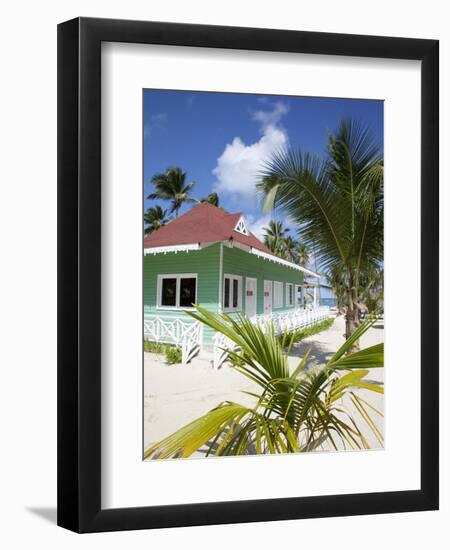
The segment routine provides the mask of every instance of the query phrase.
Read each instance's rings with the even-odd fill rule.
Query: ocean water
[[[320,301],[320,306],[335,307],[336,307],[336,298],[321,298]]]

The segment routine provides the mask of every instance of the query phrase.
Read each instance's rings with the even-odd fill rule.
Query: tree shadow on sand
[[[329,346],[327,350],[327,345],[317,341],[315,342],[310,342],[294,344],[291,349],[289,355],[291,357],[295,357],[302,358],[309,350],[308,368],[320,364],[324,364],[328,362],[332,357],[334,352],[330,352]]]
[[[337,343],[334,350],[330,351],[330,342],[311,341],[307,341],[296,343],[293,345],[288,356],[302,358],[310,349],[310,353],[308,363],[308,369],[311,365],[316,366],[320,364],[324,365],[329,361],[336,351],[345,341],[345,336],[343,333],[341,342]],[[377,321],[370,329],[384,330],[384,321]]]

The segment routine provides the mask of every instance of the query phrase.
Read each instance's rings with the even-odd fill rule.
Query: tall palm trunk
[[[313,246],[314,262],[314,267],[315,273],[318,273],[317,260],[316,251],[316,247],[315,242]],[[321,292],[320,281],[320,276],[319,278],[317,290],[317,302],[320,307]]]
[[[359,317],[359,313],[358,309],[355,304],[355,297],[353,289],[347,289],[347,310],[345,318],[346,320],[346,338],[349,338],[359,325],[360,323]]]
[[[346,323],[346,327],[345,336],[347,340],[350,337],[360,324],[360,314],[359,309],[357,304],[358,296],[357,286],[356,282],[357,278],[353,273],[349,281],[349,286],[346,290],[347,304],[347,309],[345,319]],[[359,349],[359,342],[357,342],[351,347],[352,351]]]

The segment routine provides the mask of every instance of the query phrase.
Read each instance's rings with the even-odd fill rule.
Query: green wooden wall
[[[198,273],[197,290],[198,294],[197,299],[198,304],[211,311],[218,312],[219,305],[220,244],[216,244],[199,251],[182,252],[152,255],[144,256],[144,319],[151,319],[158,316],[167,321],[179,318],[186,322],[194,321],[183,311],[157,309],[157,280],[158,274]],[[303,273],[248,253],[240,249],[223,246],[223,272],[243,276],[242,287],[243,296],[242,303],[245,311],[245,277],[252,277],[257,279],[257,313],[262,314],[264,309],[263,304],[264,280],[287,282],[298,284],[303,284]],[[277,312],[290,309],[294,306],[286,306],[286,291],[283,285],[283,308],[273,308],[273,312]],[[213,331],[204,326],[204,342],[212,342]]]
[[[144,284],[143,288],[144,300],[144,319],[151,319],[157,316],[167,321],[179,318],[186,322],[194,322],[185,312],[157,309],[157,274],[184,273],[198,273],[197,286],[197,303],[210,311],[218,311],[219,287],[219,255],[220,245],[216,244],[199,251],[195,251],[150,255],[144,256]],[[206,342],[212,339],[212,331],[204,326],[204,338]]]
[[[264,299],[264,280],[279,281],[284,283],[303,284],[303,274],[301,271],[284,266],[251,254],[238,248],[232,248],[224,247],[223,252],[223,273],[233,274],[257,279],[257,314],[261,314],[265,311],[263,303]],[[293,308],[293,306],[286,306],[286,294],[285,285],[283,285],[283,307],[271,309],[274,313]],[[245,279],[243,279],[243,307],[245,311]]]

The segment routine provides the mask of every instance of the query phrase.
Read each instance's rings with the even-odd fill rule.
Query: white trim
[[[198,303],[198,273],[169,273],[165,274],[158,274],[157,279],[156,309],[160,310],[177,311],[191,311],[196,309],[192,307],[182,307],[178,305],[172,306],[161,305],[162,295],[162,283],[163,279],[176,279],[176,294],[175,303],[179,305],[180,297],[180,280],[186,278],[195,278],[196,282],[195,291],[195,298]]]
[[[223,293],[225,290],[225,280],[226,278],[230,279],[230,286],[229,303],[232,304],[234,296],[233,286],[232,281],[237,279],[238,283],[238,303],[237,307],[230,306],[225,308],[225,300],[223,297],[223,312],[231,312],[242,311],[242,294],[243,290],[242,281],[242,276],[228,273],[223,273],[223,280],[224,281],[223,288]]]
[[[320,275],[301,266],[292,263],[286,260],[265,252],[255,248],[250,248],[251,253],[279,264],[284,265],[291,268],[296,269],[316,278],[320,278]]]
[[[202,249],[201,243],[193,243],[191,244],[186,244],[165,246],[146,248],[144,248],[144,255],[152,254],[165,253],[163,254],[174,252],[182,252],[186,251],[186,252],[194,250],[198,250]]]
[[[186,252],[200,250],[219,242],[231,248],[235,247],[243,250],[247,252],[263,258],[296,270],[301,271],[312,277],[320,278],[320,275],[303,267],[276,256],[244,244],[235,240],[231,241],[228,240],[224,241],[217,241],[206,243],[195,243],[157,247],[153,247],[144,249],[144,255],[152,254],[178,252]]]
[[[242,234],[246,236],[249,236],[249,233],[246,225],[245,220],[243,216],[241,216],[236,224],[234,228],[234,232],[235,231]]]

